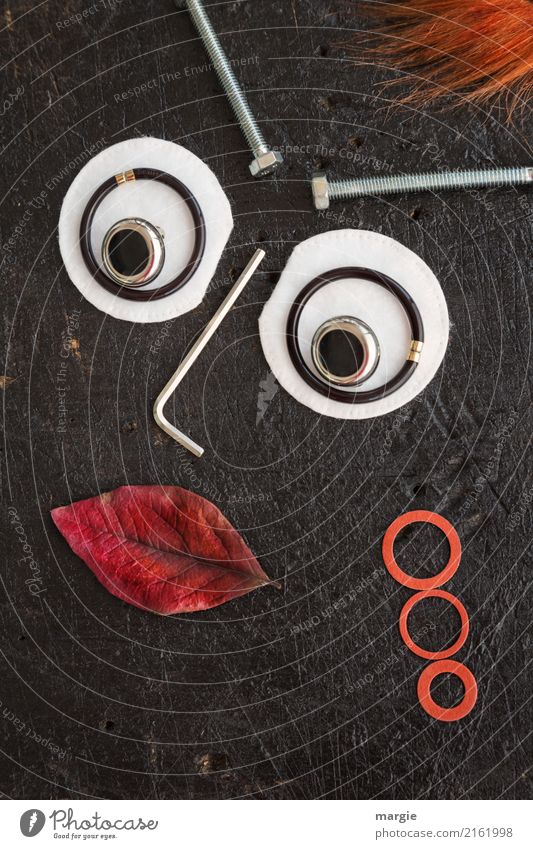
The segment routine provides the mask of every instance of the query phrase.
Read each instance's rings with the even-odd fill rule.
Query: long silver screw
[[[322,172],[314,173],[312,180],[312,189],[315,208],[321,210],[329,208],[330,201],[367,196],[375,196],[406,192],[417,192],[431,190],[463,189],[525,184],[533,182],[533,166],[489,169],[478,169],[450,172],[445,171],[402,175],[328,181],[326,174]]]
[[[259,128],[245,96],[238,82],[231,65],[223,49],[204,8],[201,0],[174,0],[178,9],[187,8],[231,105],[254,157],[249,167],[253,177],[261,177],[272,173],[283,161],[282,155],[268,146]]]

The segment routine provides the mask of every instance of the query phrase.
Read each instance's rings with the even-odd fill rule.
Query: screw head
[[[274,151],[269,151],[255,158],[249,166],[252,176],[257,177],[263,177],[275,171],[283,161],[281,153]]]
[[[312,190],[315,208],[319,210],[328,209],[330,205],[328,180],[325,172],[314,172],[312,179]]]

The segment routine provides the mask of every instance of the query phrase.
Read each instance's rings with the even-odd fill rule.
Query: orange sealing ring
[[[417,688],[419,701],[422,707],[432,718],[445,722],[451,722],[459,720],[465,717],[471,712],[477,701],[478,689],[476,680],[471,671],[459,662],[451,660],[441,660],[431,664],[424,669],[419,679]],[[462,681],[465,691],[463,699],[458,705],[452,708],[445,708],[437,704],[432,697],[430,690],[433,680],[439,675],[446,673],[454,674]]]
[[[391,576],[400,584],[414,590],[431,590],[439,587],[446,582],[455,574],[461,561],[462,549],[458,534],[448,520],[436,513],[424,510],[417,510],[403,514],[394,521],[386,531],[382,547],[382,552],[385,565]],[[447,564],[437,575],[427,578],[416,578],[409,575],[402,570],[397,563],[394,554],[394,543],[400,531],[411,523],[430,523],[439,528],[446,536],[450,549],[450,556]]]
[[[436,590],[422,591],[412,596],[406,603],[401,611],[399,623],[400,633],[405,645],[415,654],[423,658],[431,660],[443,660],[452,656],[460,650],[466,641],[469,631],[469,618],[466,610],[462,603],[453,595],[443,590],[437,589]],[[414,606],[423,599],[431,597],[441,598],[449,602],[456,608],[461,620],[461,630],[459,636],[454,644],[448,648],[440,651],[429,651],[420,647],[414,642],[409,633],[407,623],[409,614]]]

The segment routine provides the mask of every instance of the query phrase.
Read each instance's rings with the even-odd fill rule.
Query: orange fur
[[[405,0],[397,3],[368,3],[364,6],[380,21],[379,40],[373,39],[372,56],[379,55],[399,70],[416,72],[419,77],[415,89],[401,100],[415,102],[428,102],[455,92],[473,101],[483,101],[501,95],[507,100],[510,113],[517,106],[525,106],[529,99],[533,82],[533,0]],[[351,52],[359,51],[352,43]]]

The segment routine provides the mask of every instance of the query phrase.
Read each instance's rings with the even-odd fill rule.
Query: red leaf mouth
[[[127,486],[99,496],[54,509],[51,514],[54,522],[73,550],[89,567],[109,592],[131,605],[163,615],[194,612],[213,608],[244,595],[261,586],[281,586],[270,580],[241,536],[215,505],[200,496],[179,487],[141,486]]]

